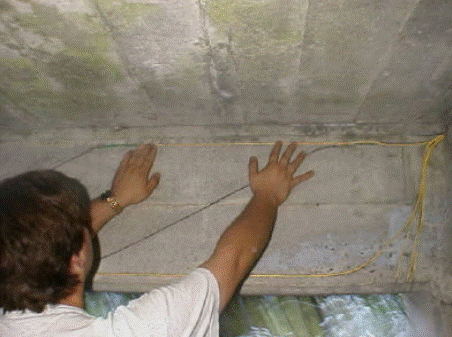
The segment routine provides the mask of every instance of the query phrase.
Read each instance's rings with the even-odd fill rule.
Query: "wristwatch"
[[[122,212],[123,208],[115,198],[113,197],[112,196],[111,190],[108,190],[101,194],[100,199],[110,204],[114,210],[118,213]]]

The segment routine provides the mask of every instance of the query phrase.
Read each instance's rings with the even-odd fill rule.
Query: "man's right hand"
[[[295,143],[291,143],[279,159],[282,146],[282,142],[278,141],[274,146],[270,154],[267,165],[260,171],[258,169],[258,162],[256,157],[251,157],[249,167],[249,177],[251,190],[255,196],[268,198],[277,206],[281,205],[287,198],[294,187],[303,181],[307,180],[314,175],[314,171],[309,171],[301,175],[292,177],[301,164],[306,155],[302,150],[291,163],[291,158],[295,151],[297,146]]]
[[[289,145],[283,155],[279,158],[282,146],[282,142],[277,142],[271,152],[267,165],[259,172],[258,163],[255,157],[250,158],[249,171],[250,185],[254,195],[243,211],[222,234],[212,255],[202,266],[210,270],[218,282],[220,293],[220,311],[224,308],[240,284],[249,272],[263,252],[270,239],[277,215],[278,206],[286,200],[294,186],[314,175],[312,170],[301,175],[292,177],[306,155],[302,152],[291,162],[291,158],[296,148],[295,142]]]

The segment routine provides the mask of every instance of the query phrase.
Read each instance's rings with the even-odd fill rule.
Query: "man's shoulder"
[[[28,310],[24,311],[13,311],[0,315],[0,324],[2,335],[6,337],[13,336],[69,336],[83,336],[82,331],[87,329],[91,330],[90,326],[94,323],[95,318],[87,313],[82,309],[76,307],[64,305],[48,305],[43,312],[39,313],[33,312]]]

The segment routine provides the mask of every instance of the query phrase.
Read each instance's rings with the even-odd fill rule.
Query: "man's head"
[[[87,234],[91,233],[90,202],[86,189],[76,180],[52,170],[29,172],[6,180],[0,183],[0,306],[5,311],[29,309],[36,312],[41,312],[46,304],[58,302],[72,293],[81,280],[77,272],[73,272],[74,257],[80,253],[87,239]]]

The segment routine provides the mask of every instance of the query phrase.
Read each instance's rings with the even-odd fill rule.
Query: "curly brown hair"
[[[35,312],[42,312],[47,304],[54,304],[70,294],[80,281],[76,275],[69,272],[71,256],[80,252],[83,244],[85,227],[91,232],[90,201],[86,188],[78,181],[52,169],[25,173],[0,183],[0,306],[4,312],[29,309]]]

